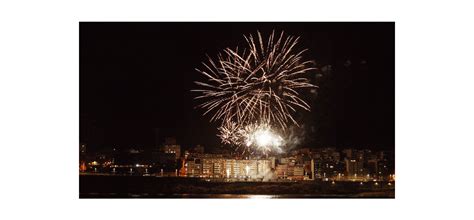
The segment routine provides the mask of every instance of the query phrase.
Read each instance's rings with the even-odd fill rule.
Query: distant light
[[[137,164],[136,163],[136,167],[139,167],[141,165]]]

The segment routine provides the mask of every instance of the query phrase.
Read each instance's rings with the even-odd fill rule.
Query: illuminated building
[[[165,146],[161,147],[161,151],[168,154],[174,154],[176,159],[179,159],[181,155],[181,149],[180,145],[175,144],[171,144],[169,145],[163,145]]]
[[[276,158],[274,157],[269,157],[268,160],[270,160],[271,164],[270,168],[271,166],[271,169],[275,169],[276,162]]]
[[[288,165],[286,164],[280,164],[276,166],[276,171],[275,171],[278,178],[281,179],[286,179],[288,175]]]
[[[272,174],[271,167],[272,163],[271,160],[264,160],[252,159],[248,160],[236,159],[230,159],[219,157],[205,157],[201,158],[195,158],[192,160],[187,160],[186,165],[187,171],[186,175],[195,177],[216,178],[241,179],[258,179],[265,178]],[[202,173],[200,169],[200,168],[202,168]]]
[[[202,159],[203,162],[202,167],[203,170],[202,173],[204,177],[214,177],[214,161],[211,159]]]
[[[229,159],[225,161],[226,173],[226,178],[238,178],[238,177],[240,174],[240,163],[237,162],[237,160]]]
[[[368,173],[374,175],[378,174],[378,160],[376,159],[371,159],[367,161],[367,167]]]
[[[358,177],[356,176],[362,177],[364,173],[362,172],[364,171],[363,166],[363,160],[345,158],[346,171],[346,175],[350,178],[354,179],[358,179]]]
[[[202,160],[193,158],[188,160],[187,160],[185,165],[186,167],[186,175],[189,177],[200,177],[202,174],[203,167],[201,163],[201,161]]]
[[[161,152],[169,154],[174,154],[176,160],[180,158],[181,156],[181,146],[177,144],[176,139],[173,137],[167,137],[166,139],[165,137],[165,142],[163,146],[160,149]]]
[[[303,180],[304,178],[304,167],[300,165],[297,165],[292,167],[288,170],[290,171],[291,169],[291,174],[289,171],[289,174],[288,178],[292,180]]]
[[[87,169],[85,161],[84,163],[83,161],[80,165],[80,172],[85,172]]]

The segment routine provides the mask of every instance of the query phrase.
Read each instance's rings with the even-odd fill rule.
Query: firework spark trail
[[[244,36],[248,47],[240,51],[238,47],[234,50],[227,48],[218,54],[216,62],[208,56],[208,63],[203,63],[204,69],[195,69],[207,78],[207,82],[194,82],[202,88],[193,91],[201,93],[195,98],[205,100],[198,107],[205,109],[204,115],[212,113],[211,121],[221,121],[220,136],[224,144],[243,145],[242,139],[249,135],[244,132],[251,128],[255,129],[260,126],[271,126],[283,131],[290,125],[299,125],[292,115],[299,109],[310,111],[310,106],[300,96],[298,90],[306,88],[315,88],[304,75],[309,71],[315,69],[312,61],[304,61],[302,56],[306,49],[296,51],[295,47],[300,38],[291,36],[285,37],[282,31],[278,37],[273,30],[266,43],[265,43],[259,31],[256,37],[252,35]]]

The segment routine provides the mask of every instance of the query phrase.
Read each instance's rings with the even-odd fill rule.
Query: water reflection
[[[243,195],[242,199],[243,198],[256,199],[267,199],[276,198],[276,195]]]
[[[394,198],[394,192],[366,192],[368,193],[350,194],[288,194],[268,195],[246,194],[158,194],[140,193],[136,194],[134,193],[123,193],[125,194],[117,193],[81,193],[79,198],[213,198],[248,199],[274,199],[297,198]]]

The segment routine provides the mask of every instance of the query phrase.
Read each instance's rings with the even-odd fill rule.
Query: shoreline
[[[271,198],[395,198],[395,185],[394,181],[390,186],[387,182],[378,182],[377,184],[369,182],[361,184],[358,182],[347,181],[334,183],[321,181],[273,182],[252,182],[248,181],[240,182],[210,181],[205,181],[201,179],[191,178],[143,176],[117,176],[95,175],[80,175],[79,181],[80,185],[79,193],[79,198],[252,198],[261,196]]]

